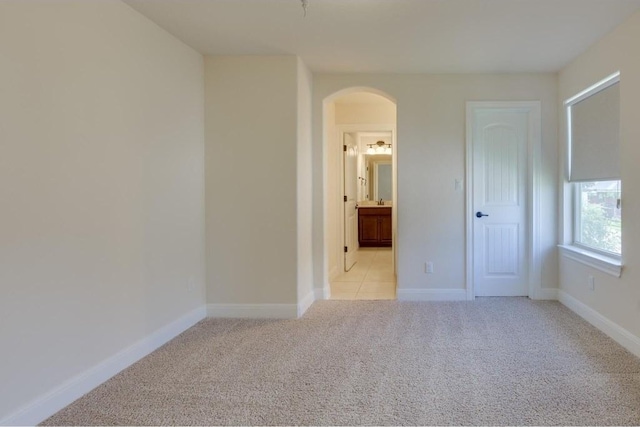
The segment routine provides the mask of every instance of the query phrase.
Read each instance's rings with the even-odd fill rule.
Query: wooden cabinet
[[[361,247],[388,247],[392,246],[392,211],[391,207],[360,207],[358,210],[358,227],[359,243]]]

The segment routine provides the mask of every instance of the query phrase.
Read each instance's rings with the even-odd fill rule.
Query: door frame
[[[396,126],[391,124],[342,124],[336,126],[336,137],[339,142],[337,149],[339,152],[340,163],[338,167],[340,175],[339,182],[344,183],[344,175],[343,136],[346,133],[371,133],[380,132],[391,133],[392,149],[392,194],[393,198],[392,203],[392,267],[395,275],[396,273],[397,260],[397,246],[396,242],[397,228],[397,153]],[[341,208],[336,211],[342,212],[338,215],[339,221],[339,227],[342,231],[341,236],[337,250],[343,250],[345,238],[344,209],[344,186],[342,186],[342,191],[340,191],[338,205]],[[341,273],[345,271],[344,256],[339,256],[338,268]]]
[[[476,111],[491,109],[506,109],[528,112],[527,164],[527,178],[526,189],[527,210],[526,214],[527,230],[527,260],[529,264],[528,285],[528,297],[532,299],[541,298],[540,216],[540,193],[541,127],[541,101],[467,101],[466,106],[466,141],[465,156],[467,185],[465,189],[466,203],[465,227],[466,241],[466,292],[468,301],[475,299],[474,278],[474,263],[473,238],[474,216],[473,196],[474,192],[473,171],[473,141],[474,115]]]

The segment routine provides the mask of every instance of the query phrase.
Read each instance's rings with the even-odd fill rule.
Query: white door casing
[[[329,215],[336,215],[338,220],[337,229],[340,237],[331,244],[329,233],[325,233],[325,245],[324,263],[327,281],[324,285],[325,289],[329,289],[329,277],[336,277],[330,273],[335,270],[328,263],[328,250],[337,250],[339,262],[335,271],[336,275],[343,271],[345,258],[343,254],[345,223],[343,195],[344,189],[344,134],[349,133],[353,135],[361,133],[385,133],[385,136],[391,135],[393,154],[392,158],[393,192],[392,215],[393,243],[392,247],[393,253],[392,264],[396,274],[397,258],[398,254],[396,242],[397,218],[397,162],[396,149],[397,145],[395,124],[342,124],[336,126],[335,132],[336,144],[330,147],[336,151],[331,153],[340,159],[338,169],[331,172],[339,174],[336,200],[339,196],[339,203],[334,211],[329,211],[325,205],[324,224],[326,228]],[[329,149],[329,138],[324,139],[324,149]],[[326,186],[324,195],[327,199],[331,193]],[[329,168],[324,173],[329,174]],[[362,152],[359,148],[358,153]]]
[[[467,198],[467,292],[470,299],[476,296],[534,296],[539,285],[539,275],[537,217],[534,213],[538,206],[536,170],[539,144],[539,103],[469,103],[467,110],[467,171],[468,175]],[[488,216],[477,217],[478,213]]]
[[[358,185],[357,174],[358,148],[356,140],[350,133],[344,133],[343,140],[344,148],[344,171],[343,175],[344,185],[344,244],[345,248],[344,259],[344,270],[348,271],[352,268],[356,261],[356,256],[359,244],[358,241],[358,226],[357,203]]]

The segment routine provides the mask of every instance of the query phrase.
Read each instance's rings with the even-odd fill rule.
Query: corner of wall
[[[130,346],[109,357],[91,368],[71,378],[52,390],[21,407],[11,414],[0,420],[0,425],[37,425],[65,407],[154,351],[198,323],[206,317],[206,311],[204,306],[195,309]]]
[[[297,313],[297,317],[299,318],[303,316],[305,312],[309,309],[314,302],[316,298],[315,292],[312,288],[306,295],[299,299]]]
[[[558,291],[560,291],[556,288],[541,288],[537,290],[535,294],[531,299],[538,300],[558,300]]]
[[[558,290],[558,300],[564,305],[573,311],[594,326],[600,330],[638,357],[640,357],[640,338],[587,305],[581,302],[563,290]]]

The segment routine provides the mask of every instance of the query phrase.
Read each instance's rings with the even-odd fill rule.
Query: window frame
[[[581,197],[582,192],[580,186],[583,184],[593,182],[619,182],[620,190],[622,187],[622,180],[608,180],[606,181],[594,181],[576,182],[572,183],[573,200],[572,209],[572,245],[585,251],[595,253],[601,256],[618,260],[622,260],[622,247],[620,253],[611,252],[604,249],[588,245],[577,240],[577,237],[582,233],[580,232],[582,221],[581,208],[582,204]],[[622,197],[620,194],[620,201]]]

